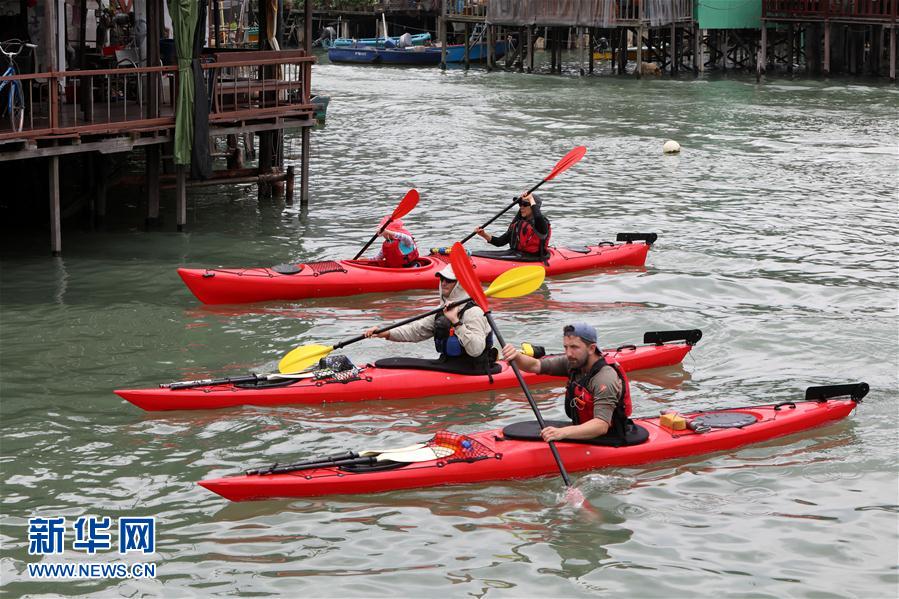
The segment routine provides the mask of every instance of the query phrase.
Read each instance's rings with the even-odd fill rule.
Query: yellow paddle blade
[[[282,358],[278,366],[280,374],[290,374],[302,371],[315,363],[321,358],[329,354],[334,350],[333,346],[311,345],[297,347],[292,350]]]
[[[545,268],[540,265],[530,265],[514,268],[504,273],[494,280],[485,292],[486,296],[501,298],[519,297],[531,293],[541,286],[545,277]]]

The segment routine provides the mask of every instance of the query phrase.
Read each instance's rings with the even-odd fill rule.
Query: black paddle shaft
[[[513,360],[509,363],[536,417],[541,430],[547,427],[539,409],[528,388],[522,376],[518,367]],[[561,475],[567,487],[571,487],[572,484],[553,440],[546,443],[548,443]],[[489,324],[501,347],[505,347],[505,343],[490,312],[485,313]]]
[[[375,240],[378,236],[382,234],[387,227],[395,219],[390,218],[379,230],[365,245],[354,257],[353,260],[358,260]]]
[[[356,452],[348,451],[343,453],[304,461],[287,465],[280,465],[276,463],[269,467],[251,470],[246,471],[245,475],[258,475],[275,474],[326,467],[362,464],[372,462],[375,457],[369,457],[361,458]]]
[[[489,220],[479,227],[482,229],[488,226],[517,204],[522,196],[520,196],[515,198],[513,202]],[[525,195],[525,196],[529,195],[535,191],[547,181],[545,179],[530,189]],[[472,232],[459,242],[464,245],[469,240],[476,235],[476,232]]]

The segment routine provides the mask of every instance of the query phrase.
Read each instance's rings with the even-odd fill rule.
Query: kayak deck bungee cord
[[[243,475],[202,480],[198,484],[231,501],[364,494],[446,485],[529,478],[555,474],[557,466],[546,443],[540,440],[536,422],[526,422],[471,434],[461,434],[442,430],[426,443],[396,450],[359,454],[351,452],[284,466],[279,465],[253,470]],[[572,472],[631,466],[729,450],[822,426],[846,418],[869,391],[866,383],[807,388],[805,401],[787,401],[776,404],[694,412],[683,415],[684,429],[677,430],[665,424],[665,417],[635,419],[630,445],[610,446],[587,442],[557,441],[556,446],[567,469]]]

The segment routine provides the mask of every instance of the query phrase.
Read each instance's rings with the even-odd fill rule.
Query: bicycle
[[[4,113],[9,112],[11,128],[15,132],[21,132],[23,127],[25,110],[24,95],[21,82],[15,79],[0,81],[0,93],[8,87],[8,96],[7,107]],[[12,39],[0,43],[0,52],[7,57],[9,64],[3,75],[4,77],[18,75],[17,68],[14,60],[26,47],[34,49],[36,45],[17,39]]]

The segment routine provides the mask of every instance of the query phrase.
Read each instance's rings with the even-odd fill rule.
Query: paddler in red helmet
[[[416,267],[419,256],[417,245],[412,235],[404,226],[403,221],[398,219],[390,222],[380,235],[384,238],[381,249],[373,259],[381,263],[380,265],[391,268]],[[379,224],[378,228],[383,227],[389,217],[384,217]]]

